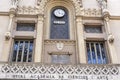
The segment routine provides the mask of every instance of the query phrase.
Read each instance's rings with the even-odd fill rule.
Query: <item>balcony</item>
[[[14,63],[1,63],[0,66],[0,79],[10,79],[8,80],[13,79],[11,80],[18,79],[25,79],[23,80],[27,79],[38,80],[44,79],[51,80],[62,80],[60,79],[65,80],[119,80],[120,78],[120,65],[89,65],[85,64],[71,65],[52,64],[48,64],[32,63],[18,63],[20,64]]]

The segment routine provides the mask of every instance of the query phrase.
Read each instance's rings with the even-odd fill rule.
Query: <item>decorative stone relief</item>
[[[56,44],[56,46],[58,50],[62,50],[64,46],[64,45],[65,44],[60,42]]]
[[[107,0],[97,0],[99,4],[99,6],[103,9],[107,9]]]
[[[11,37],[11,32],[6,32],[5,35],[5,40],[9,40]]]
[[[88,8],[90,9],[84,9],[84,16],[88,16],[92,17],[90,16],[97,17],[102,16],[101,12],[102,14],[101,9],[92,9]]]
[[[110,35],[109,33],[108,38],[109,43],[113,43],[114,41],[114,37],[111,33]]]
[[[64,45],[67,44],[75,44],[75,41],[73,40],[45,40],[45,44],[52,44],[63,43]]]
[[[74,4],[76,11],[76,15],[81,15],[83,11],[81,10],[83,10],[82,7],[82,1],[80,0],[69,0]],[[44,8],[47,2],[52,1],[50,0],[37,0],[37,8],[39,8],[40,12],[38,13],[43,14],[44,12]]]
[[[99,5],[102,10],[102,13],[103,17],[110,14],[109,13],[109,12],[107,8],[107,0],[97,0]]]
[[[72,74],[70,75],[75,74],[83,75],[81,74],[86,75],[118,75],[119,73],[119,71],[118,66],[106,65],[98,66],[82,65],[58,65],[42,64],[37,65],[39,64],[10,64],[12,65],[8,64],[4,64],[6,65],[1,66],[0,73],[5,74],[3,73],[12,74]]]
[[[27,6],[29,7],[23,6],[22,7],[18,7],[17,15],[18,14],[24,14],[35,15],[39,13],[39,9],[35,7]]]
[[[16,9],[20,0],[11,0],[11,8],[15,8]]]

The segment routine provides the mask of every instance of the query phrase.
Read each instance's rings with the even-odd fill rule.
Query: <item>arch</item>
[[[82,13],[82,0],[67,0],[68,1],[72,3],[74,5],[75,9],[76,15],[81,15]],[[39,12],[40,14],[44,14],[44,9],[47,3],[51,1],[55,1],[53,0],[37,0],[37,5],[39,8]],[[60,1],[62,0],[58,0],[56,1]],[[65,1],[67,1],[65,0],[63,0]]]
[[[62,1],[64,0],[53,0],[55,1],[50,0],[46,5],[44,8],[44,18],[45,16],[44,22],[44,26],[47,28],[44,29],[44,33],[45,39],[49,39],[50,34],[49,36],[50,32],[50,15],[52,8],[54,8],[56,6],[60,6],[64,7],[68,10],[69,20],[69,39],[70,39],[74,40],[75,38],[75,31],[74,33],[75,27],[75,19],[74,21],[75,17],[75,12],[74,14],[75,10],[74,6],[70,1],[66,0]]]
[[[50,39],[69,39],[69,18],[68,11],[65,7],[61,6],[56,6],[51,9],[50,18]],[[64,15],[61,17],[61,14],[59,17],[59,13],[62,11],[62,12]],[[55,11],[59,11],[60,11],[60,12],[56,12],[58,13],[55,15]]]

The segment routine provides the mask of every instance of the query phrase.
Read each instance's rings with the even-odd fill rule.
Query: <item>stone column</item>
[[[86,63],[86,59],[85,50],[85,46],[84,35],[84,31],[83,27],[84,27],[82,23],[82,17],[77,17],[76,21],[77,23],[77,42],[78,48],[79,58],[79,62],[82,63]]]
[[[104,15],[104,20],[106,32],[107,36],[107,40],[108,48],[109,52],[108,50],[111,60],[111,61],[113,64],[117,63],[118,59],[117,61],[117,55],[114,45],[114,37],[111,31],[109,24],[109,12],[105,12],[103,13]]]
[[[14,9],[10,9],[9,16],[9,22],[7,32],[5,34],[5,40],[3,50],[2,59],[0,60],[4,61],[8,61],[9,57],[10,54],[11,56],[11,51],[12,47],[11,49],[12,43],[12,32],[14,19],[15,14],[16,10]]]
[[[36,39],[35,48],[35,56],[34,59],[35,57],[35,62],[41,62],[42,49],[43,43],[43,15],[38,15],[37,31]]]

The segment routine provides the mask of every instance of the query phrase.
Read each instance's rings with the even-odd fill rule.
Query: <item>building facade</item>
[[[0,80],[58,80],[120,80],[120,60],[119,62],[120,54],[120,35],[119,31],[120,27],[119,28],[120,22],[120,9],[119,0],[0,0],[0,40]]]

